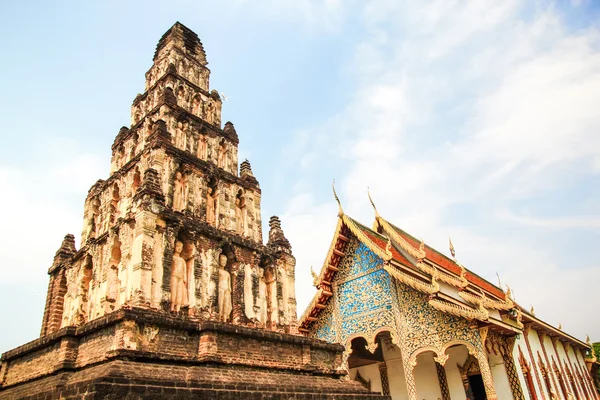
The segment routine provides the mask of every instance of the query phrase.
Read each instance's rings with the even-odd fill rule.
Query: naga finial
[[[590,335],[586,335],[586,342],[588,345],[592,345],[591,340],[589,336]]]
[[[392,245],[390,238],[388,236],[387,241],[387,243],[385,251],[387,256],[390,258],[388,259],[392,259],[393,255],[391,251]]]
[[[450,236],[449,239],[449,249],[451,254],[454,259],[456,259],[455,256],[455,249],[452,242]]]
[[[344,214],[341,203],[335,189],[335,178],[332,183],[332,186],[334,197],[338,204],[339,208],[338,212],[338,216],[341,218]]]
[[[534,317],[535,316],[535,312],[534,307],[532,304],[530,311],[530,315],[531,313]]]
[[[558,326],[558,330],[562,330],[562,324],[559,322]]]
[[[310,270],[311,276],[312,274],[313,282],[313,286],[318,287],[319,283],[319,277],[315,272],[312,265],[311,264]]]
[[[368,186],[367,190],[368,194],[368,197],[373,208],[374,208],[376,220],[380,218],[380,214],[379,214],[377,209],[370,195],[370,190]]]
[[[514,299],[511,288],[507,285],[505,286],[507,287],[506,296],[507,298]]]
[[[419,251],[423,253],[425,252],[425,246],[424,241],[421,237],[421,239],[419,247]]]

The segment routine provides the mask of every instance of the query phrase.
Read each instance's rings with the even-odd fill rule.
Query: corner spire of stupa
[[[278,216],[272,216],[269,221],[269,237],[267,245],[269,247],[276,251],[283,251],[287,253],[291,254],[291,246],[283,231],[281,227],[281,222]]]

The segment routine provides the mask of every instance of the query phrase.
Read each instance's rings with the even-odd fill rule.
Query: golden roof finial
[[[421,237],[421,241],[419,247],[419,251],[423,252],[424,254],[425,250],[425,246],[424,241]]]
[[[534,316],[535,316],[535,312],[534,307],[532,304],[530,311],[530,313]]]
[[[511,288],[507,285],[506,284],[507,289],[506,293],[506,297],[509,298],[514,299]]]
[[[332,186],[334,197],[338,204],[339,208],[338,212],[338,216],[341,218],[344,214],[341,203],[337,195],[335,188],[335,178],[332,183]]]
[[[376,220],[380,218],[380,214],[379,214],[377,209],[370,195],[370,191],[369,186],[367,189],[368,193],[368,197],[373,208],[374,208]]]
[[[455,254],[455,249],[452,242],[450,236],[449,239],[449,246],[450,252],[453,258],[456,259]]]
[[[313,282],[313,286],[317,287],[319,284],[319,277],[315,272],[312,265],[311,264],[310,270],[311,276],[312,274]]]
[[[559,321],[558,328],[560,330],[562,330],[562,325]]]
[[[586,335],[586,342],[589,346],[590,345],[592,344],[590,339],[589,335]]]

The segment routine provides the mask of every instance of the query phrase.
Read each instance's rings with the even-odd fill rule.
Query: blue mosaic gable
[[[386,271],[382,269],[384,261],[363,244],[359,243],[355,251],[353,257],[349,259],[350,265],[340,271],[338,286],[338,299],[340,306],[341,331],[344,338],[354,334],[372,331],[385,326],[393,325],[392,300],[392,287],[389,276]]]

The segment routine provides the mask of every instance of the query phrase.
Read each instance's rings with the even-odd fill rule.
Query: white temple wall
[[[386,362],[388,377],[391,400],[403,400],[407,398],[408,394],[402,359],[400,349],[396,346],[391,346],[383,345],[383,357]]]
[[[458,365],[463,365],[468,357],[468,349],[464,346],[456,346],[449,349],[445,352],[449,355],[449,359],[445,362],[445,368],[448,385],[451,399],[460,399],[465,398],[465,391]]]
[[[370,380],[371,384],[371,391],[376,392],[382,393],[382,389],[380,373],[378,363],[361,366],[357,368],[351,368],[349,372],[350,376],[350,379],[354,380],[356,376],[356,371],[360,372],[361,377],[368,381]]]
[[[521,387],[526,398],[528,397],[528,393],[527,385],[519,360],[519,345],[523,354],[523,355],[528,362],[531,370],[531,377],[537,397],[541,398],[540,394],[544,390],[539,386],[536,373],[539,375],[539,368],[536,361],[530,359],[529,353],[525,339],[524,334],[519,335],[517,335],[518,339],[516,339],[512,354]],[[542,378],[540,375],[540,381]]]
[[[513,397],[505,365],[502,356],[499,354],[490,353],[492,354],[487,354],[488,358],[488,361],[492,375],[492,377],[497,395],[499,399],[513,399]]]
[[[427,352],[417,356],[417,364],[413,370],[418,397],[421,400],[436,400],[441,398],[441,392],[437,375],[437,371],[435,365],[434,356],[433,352]]]

